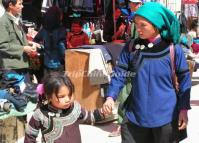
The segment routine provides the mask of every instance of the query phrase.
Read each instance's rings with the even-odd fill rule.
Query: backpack
[[[174,44],[173,43],[169,46],[170,50],[170,55],[171,63],[172,75],[172,79],[173,85],[176,91],[177,94],[179,90],[179,85],[176,73],[175,60],[175,53]]]

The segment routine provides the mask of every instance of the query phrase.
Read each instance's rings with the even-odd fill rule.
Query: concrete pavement
[[[88,125],[80,125],[81,136],[82,138],[82,143],[121,143],[121,136],[115,137],[110,137],[108,136],[113,129],[116,128],[116,123],[108,123],[106,124],[94,126]]]
[[[189,118],[188,129],[187,127],[188,133],[188,138],[184,140],[181,142],[179,143],[199,143],[199,68],[196,73],[195,71],[193,74],[192,82],[192,86],[193,84],[191,91],[191,108],[192,108],[188,113]]]

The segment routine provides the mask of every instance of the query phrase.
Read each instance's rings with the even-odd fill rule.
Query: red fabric
[[[195,54],[199,53],[199,44],[195,43],[194,42],[191,46],[194,53],[197,53]]]
[[[121,11],[118,7],[115,11],[115,18],[116,20],[120,17],[121,13]]]
[[[83,32],[82,32],[79,34],[75,34],[71,32],[70,31],[67,35],[67,40],[66,38],[67,44],[67,48],[75,48],[82,45],[89,45],[90,43],[89,42],[89,38],[87,34]]]
[[[114,40],[111,42],[116,43],[125,43],[125,40]]]
[[[182,3],[185,4],[196,4],[197,2],[197,0],[182,0]]]

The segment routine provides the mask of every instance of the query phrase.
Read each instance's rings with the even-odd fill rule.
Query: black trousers
[[[122,143],[177,143],[181,140],[187,137],[186,130],[180,131],[179,133],[178,128],[177,120],[167,124],[160,127],[152,128],[147,128],[138,126],[129,121],[125,118],[122,124],[121,125],[121,129]]]

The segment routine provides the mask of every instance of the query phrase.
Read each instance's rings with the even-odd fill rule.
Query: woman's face
[[[143,39],[148,39],[156,37],[159,33],[157,29],[149,22],[144,18],[139,16],[135,16],[135,21],[136,29],[138,33],[140,38]]]
[[[57,97],[55,93],[53,93],[52,98],[50,100],[51,104],[55,107],[59,109],[66,109],[70,107],[72,102],[74,101],[73,94],[71,97],[69,94],[69,90],[67,86],[63,85],[64,86],[61,86],[57,95]]]

